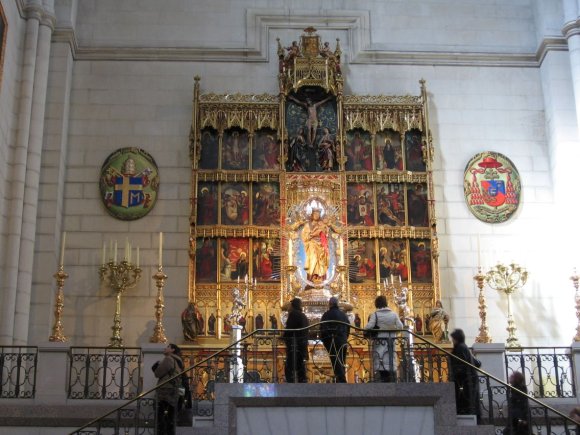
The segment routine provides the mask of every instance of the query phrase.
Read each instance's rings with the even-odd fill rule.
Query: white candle
[[[292,266],[293,260],[293,242],[291,238],[289,238],[288,241],[288,263],[291,267]]]
[[[159,255],[158,253],[159,261],[159,267],[162,267],[162,254],[163,238],[163,234],[161,231],[159,234]]]
[[[113,256],[113,261],[116,265],[117,261],[117,250],[118,246],[117,244],[117,240],[115,240],[114,243],[114,248],[113,252],[114,258]]]
[[[106,263],[106,242],[103,242],[102,251],[102,265],[105,265]]]
[[[129,241],[128,248],[128,262],[131,263],[132,259],[132,246],[130,242]]]
[[[248,276],[246,273],[244,280],[245,284],[249,283],[248,282]]]
[[[402,282],[400,274],[399,277],[399,282],[401,285]]]
[[[124,259],[125,261],[129,261],[129,244],[128,237],[126,237],[126,239],[124,249]]]
[[[64,256],[66,240],[66,232],[63,232],[62,235],[61,244],[60,261],[59,265],[62,266],[64,265]]]
[[[394,283],[393,273],[392,275],[391,273],[391,285],[395,284]]]
[[[136,251],[136,267],[139,268],[139,267],[140,261],[139,263],[140,257],[139,246],[137,246]]]
[[[108,259],[111,260],[113,257],[113,241],[114,240],[110,239],[109,244],[109,255]]]
[[[478,233],[477,238],[477,245],[478,263],[478,267],[481,266],[481,257],[480,240],[480,236]]]

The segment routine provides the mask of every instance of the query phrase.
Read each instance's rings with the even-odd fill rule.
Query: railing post
[[[478,360],[480,360],[482,364],[481,368],[487,372],[502,380],[506,381],[506,367],[504,355],[505,351],[505,343],[474,343],[472,348]]]
[[[571,345],[571,360],[572,358],[571,364],[573,369],[574,381],[575,391],[580,382],[580,342],[573,342]]]
[[[151,368],[155,362],[163,359],[163,350],[167,345],[163,343],[154,343],[144,342],[140,344],[143,356],[143,369],[141,373],[142,377],[142,391],[146,391],[154,387],[158,383]]]
[[[240,355],[241,355],[241,346],[238,342],[231,350],[231,361],[229,377],[229,383],[244,383],[244,365]],[[232,325],[231,330],[230,344],[236,343],[241,340],[242,326],[238,325]]]
[[[38,347],[38,359],[39,363],[37,366],[37,382],[35,398],[35,404],[66,404],[68,395],[67,386],[69,382],[70,363],[68,359],[69,344],[60,342],[51,342]],[[62,368],[61,370],[54,368]]]

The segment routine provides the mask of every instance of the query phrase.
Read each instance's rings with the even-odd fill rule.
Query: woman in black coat
[[[527,435],[530,433],[529,418],[529,410],[528,397],[520,392],[510,389],[508,392],[508,425],[503,431],[503,435]],[[512,387],[516,388],[522,392],[527,394],[527,387],[525,383],[525,379],[522,373],[517,371],[510,374],[509,382]]]
[[[457,414],[462,415],[476,415],[478,420],[480,418],[479,395],[479,385],[478,372],[470,366],[454,358],[450,358],[450,380],[455,383],[456,403]],[[480,361],[475,358],[465,343],[465,333],[460,329],[456,329],[451,334],[453,342],[453,347],[452,354],[464,361],[478,368],[481,366]]]
[[[304,360],[308,358],[308,329],[296,331],[296,329],[306,328],[310,325],[306,316],[302,311],[301,299],[295,297],[291,302],[291,307],[286,324],[286,329],[283,335],[285,341],[286,347],[285,378],[287,383],[291,383],[298,382],[302,383],[307,382],[305,363]]]

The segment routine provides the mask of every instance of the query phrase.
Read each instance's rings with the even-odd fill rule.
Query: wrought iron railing
[[[219,351],[212,353],[207,352],[183,353],[186,371],[190,377],[194,415],[211,419],[214,413],[213,405],[216,383],[283,383],[286,349],[279,330],[258,330]],[[345,368],[347,381],[352,383],[381,381],[376,369],[392,369],[392,381],[402,383],[448,382],[450,361],[456,357],[444,349],[409,331],[379,331],[379,338],[365,338],[362,329],[351,327],[351,333],[346,348]],[[479,373],[480,391],[480,424],[494,425],[497,434],[501,434],[509,419],[509,396],[517,391],[503,381],[481,370],[470,366]],[[530,396],[529,433],[544,434],[576,434],[576,425],[566,415]],[[334,371],[326,349],[317,336],[318,324],[309,327],[309,358],[306,364],[306,380],[311,383],[334,382]],[[92,433],[117,433],[122,429],[126,431],[130,419],[122,417],[128,413],[132,416],[139,400],[152,397],[157,387],[139,395],[126,404],[91,422],[71,434]],[[154,433],[155,413],[151,413],[151,419],[137,419],[130,433]],[[105,431],[105,421],[113,432]],[[89,427],[96,428],[91,432],[86,432]]]
[[[569,398],[576,397],[576,392],[573,360],[570,348],[556,347],[525,347],[515,351],[507,350],[505,354],[506,374],[506,380],[514,372],[518,371],[523,373],[529,395],[538,398]]]
[[[38,347],[10,346],[0,346],[0,371],[1,375],[0,394],[0,398],[19,399],[27,399],[35,397],[36,387],[36,379],[38,356]]]
[[[69,399],[129,400],[136,397],[141,391],[140,381],[143,355],[140,348],[104,348],[82,347],[71,347],[69,351],[69,376],[67,390]]]

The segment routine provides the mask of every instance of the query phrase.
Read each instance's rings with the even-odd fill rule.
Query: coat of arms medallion
[[[500,153],[488,151],[475,155],[467,164],[464,174],[464,194],[468,208],[479,220],[489,223],[499,223],[507,221],[517,209],[520,203],[521,183],[519,174],[515,166],[510,159]]]
[[[148,214],[155,204],[159,187],[159,176],[157,166],[152,156],[140,148],[130,147],[117,150],[107,157],[101,169],[100,182],[99,182],[101,197],[107,211],[114,217],[121,220],[135,220],[143,217]]]

